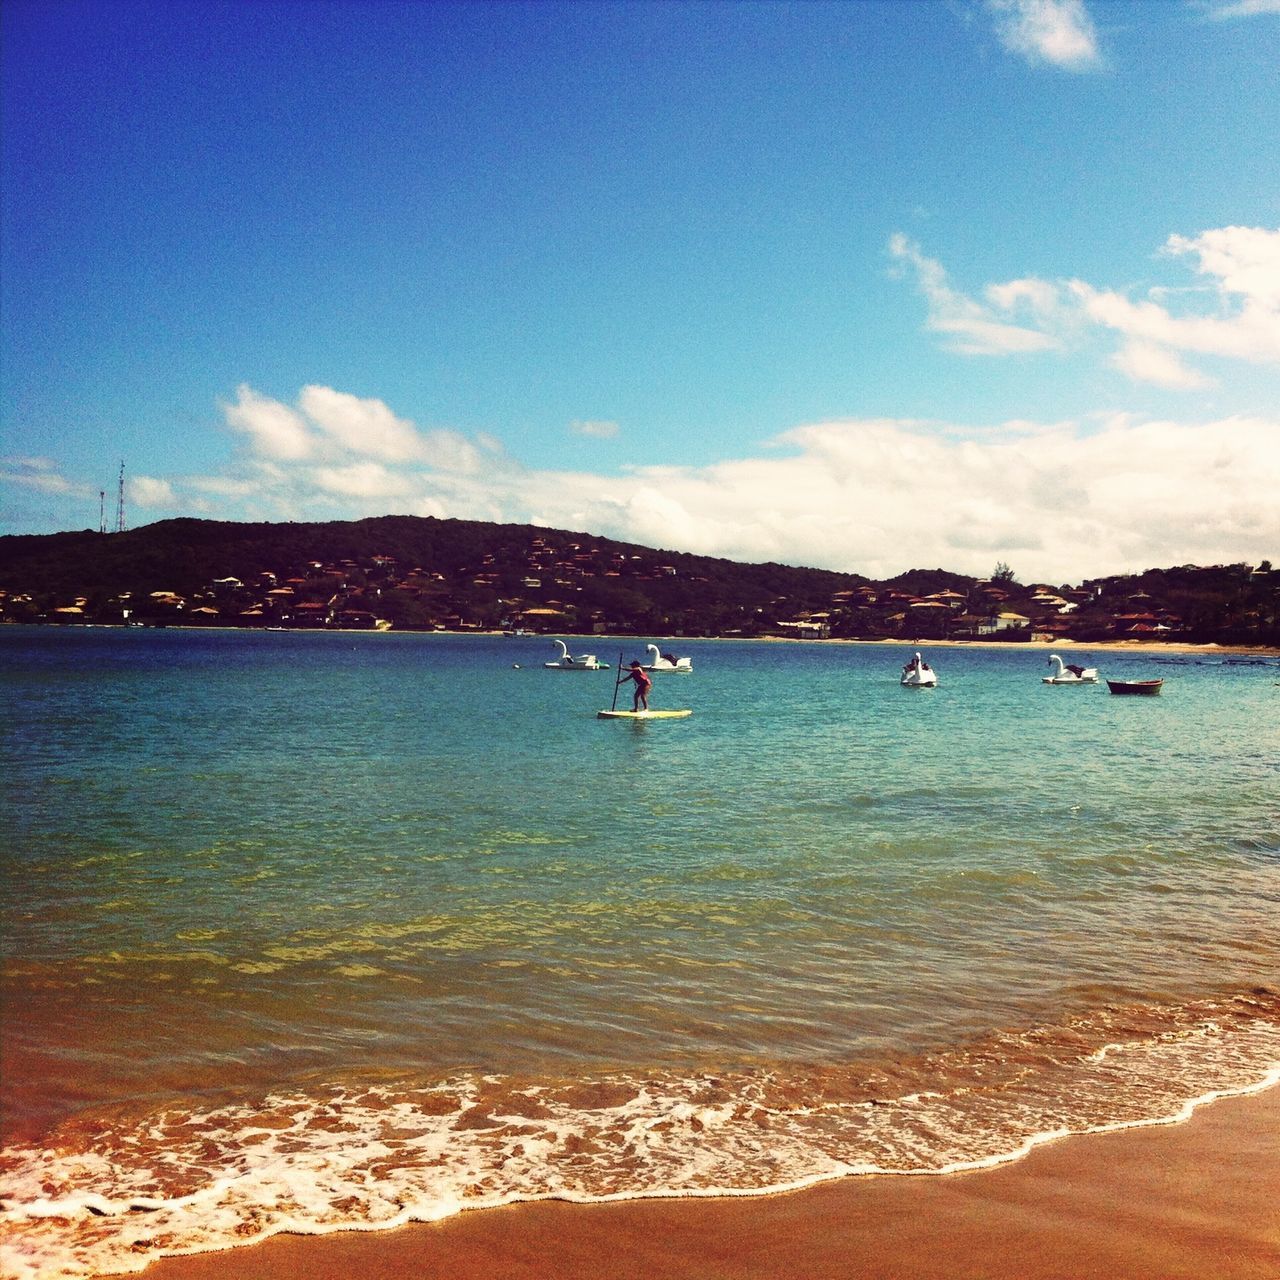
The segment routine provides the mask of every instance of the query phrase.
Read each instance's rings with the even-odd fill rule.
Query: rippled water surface
[[[691,718],[642,724],[596,720],[614,696],[613,672],[544,672],[548,640],[379,634],[253,634],[0,628],[5,834],[5,1219],[16,1267],[32,1275],[138,1268],[149,1257],[279,1230],[386,1224],[519,1197],[759,1190],[867,1169],[945,1169],[1005,1158],[1047,1134],[1151,1120],[1218,1091],[1258,1086],[1280,1063],[1280,661],[1084,652],[1106,677],[1166,679],[1156,700],[1043,684],[1045,654],[1024,648],[925,651],[941,676],[937,690],[900,689],[901,648],[688,641],[694,675],[656,675],[653,706],[693,708]],[[594,640],[602,661],[643,655],[643,641]]]

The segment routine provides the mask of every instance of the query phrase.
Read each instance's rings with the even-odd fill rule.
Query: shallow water
[[[1258,1087],[1280,1068],[1280,663],[1081,653],[1114,678],[1166,677],[1160,699],[1110,698],[1105,686],[1047,687],[1039,650],[924,650],[941,677],[937,690],[900,689],[898,647],[681,641],[695,674],[655,676],[653,706],[694,708],[692,718],[643,724],[596,720],[613,696],[613,672],[544,672],[554,647],[538,638],[0,628],[5,808],[4,1222],[7,1270],[36,1276],[136,1269],[152,1256],[292,1231],[394,1223],[522,1197],[755,1192],[863,1170],[940,1171],[1009,1158],[1050,1134],[1162,1119],[1213,1093]],[[644,654],[642,641],[576,641],[609,662]]]

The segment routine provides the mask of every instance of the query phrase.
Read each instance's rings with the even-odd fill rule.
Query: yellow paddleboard
[[[609,719],[644,720],[658,718],[683,718],[692,714],[691,710],[686,709],[680,710],[662,710],[632,711],[618,710],[610,711],[602,710],[597,712],[598,718]]]

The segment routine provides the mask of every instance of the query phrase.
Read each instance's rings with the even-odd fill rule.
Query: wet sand
[[[255,1247],[159,1262],[145,1272],[147,1280],[415,1280],[759,1280],[1082,1280],[1275,1280],[1280,1274],[1280,1087],[1204,1106],[1186,1123],[1066,1139],[1039,1148],[1021,1162],[979,1172],[944,1176],[847,1179],[796,1193],[758,1198],[646,1201],[588,1206],[543,1203],[466,1213],[441,1222],[381,1233],[346,1232],[323,1237],[279,1237]]]

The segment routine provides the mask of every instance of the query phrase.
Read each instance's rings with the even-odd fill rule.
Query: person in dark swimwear
[[[638,660],[633,660],[630,664],[630,671],[622,680],[632,680],[635,684],[633,711],[648,710],[648,693],[652,685],[651,679]]]

